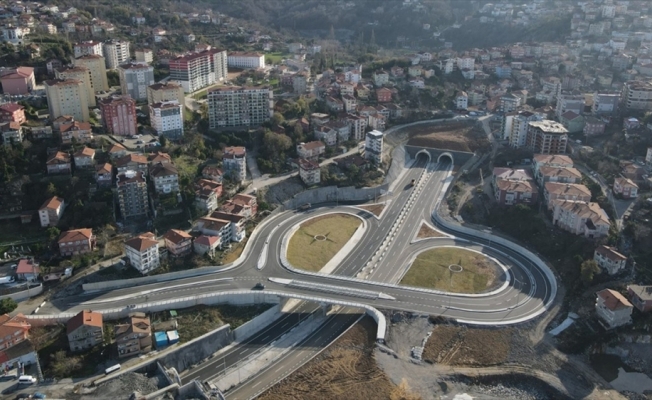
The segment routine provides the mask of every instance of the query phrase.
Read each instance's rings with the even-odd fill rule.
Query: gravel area
[[[159,389],[160,381],[163,385],[164,380],[157,376],[150,378],[143,374],[129,372],[100,385],[91,393],[85,394],[81,399],[126,399],[130,398],[134,392],[139,394],[133,398],[138,398],[143,395],[151,393]]]
[[[290,199],[297,194],[305,190],[305,187],[300,182],[297,178],[290,178],[273,185],[266,188],[265,199],[268,203],[277,204],[281,204],[285,201]]]

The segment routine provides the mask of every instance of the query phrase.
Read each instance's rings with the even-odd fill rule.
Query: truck
[[[3,276],[5,277],[0,277],[0,284],[7,284],[15,282],[15,278],[12,276]]]
[[[311,203],[306,203],[298,207],[299,212],[300,211],[304,211],[310,209],[311,205]]]

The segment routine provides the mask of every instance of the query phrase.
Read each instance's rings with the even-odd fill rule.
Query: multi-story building
[[[551,182],[546,182],[544,185],[544,195],[545,201],[549,210],[553,209],[555,200],[572,200],[588,202],[591,200],[591,191],[584,185],[578,184]]]
[[[71,352],[83,351],[91,348],[99,344],[103,343],[103,317],[101,313],[88,310],[82,310],[75,316],[68,320],[66,324],[67,328],[66,332]]]
[[[521,105],[521,98],[514,94],[510,93],[504,95],[500,97],[499,111],[503,113],[509,113],[517,110]]]
[[[195,184],[195,206],[199,209],[205,212],[211,212],[218,208],[218,200],[222,193],[222,184],[212,180],[204,179],[199,179]]]
[[[251,69],[257,69],[265,67],[265,55],[260,53],[250,52],[229,52],[227,58],[227,64],[228,68]]]
[[[349,123],[350,127],[350,130],[354,140],[358,142],[362,141],[365,137],[365,133],[367,125],[368,119],[367,117],[356,115],[347,115],[346,119]]]
[[[239,182],[246,180],[246,151],[245,147],[225,147],[223,155],[223,167],[225,174],[229,175],[233,179]]]
[[[136,49],[135,52],[135,58],[137,62],[153,63],[153,51],[150,49]]]
[[[508,140],[511,147],[516,148],[524,147],[526,144],[529,122],[539,120],[538,115],[527,111],[522,111],[518,112],[507,113],[504,117],[503,124],[503,138]]]
[[[168,250],[169,254],[173,257],[179,257],[187,255],[191,251],[192,243],[192,236],[186,232],[181,230],[171,229],[163,235],[165,245]]]
[[[292,76],[291,80],[292,86],[294,93],[302,94],[306,93],[308,86],[308,79],[305,73],[297,73]]]
[[[137,125],[136,102],[128,95],[112,96],[100,100],[100,107],[102,118],[104,128],[108,134],[122,136],[132,136],[138,133]]]
[[[114,327],[114,335],[119,358],[129,357],[149,352],[152,348],[151,323],[149,317],[131,316],[127,322],[123,324],[116,324]]]
[[[185,104],[185,98],[183,86],[173,82],[165,82],[163,83],[158,83],[148,86],[147,91],[147,100],[148,104],[152,104],[172,101],[176,101],[181,105]]]
[[[300,143],[297,147],[297,153],[300,159],[302,158],[313,161],[318,161],[319,156],[325,153],[325,144],[320,141],[313,141],[305,143]]]
[[[76,121],[89,122],[89,111],[88,96],[83,82],[75,79],[55,79],[45,81],[44,85],[47,97],[50,119],[54,119],[66,115],[73,116]]]
[[[120,79],[121,90],[123,95],[129,95],[134,99],[139,101],[148,99],[147,88],[155,83],[154,74],[154,68],[150,65],[146,63],[130,63],[121,64],[117,67]]]
[[[315,185],[320,183],[320,168],[318,163],[302,158],[298,159],[299,170],[299,174],[302,181],[308,186]]]
[[[231,241],[232,229],[232,223],[227,220],[209,217],[204,217],[196,220],[193,229],[200,232],[204,235],[218,237],[220,242],[217,247],[221,248]]]
[[[66,231],[61,233],[58,239],[58,244],[61,257],[62,256],[73,256],[92,252],[95,248],[96,242],[96,238],[95,236],[90,228],[84,229],[77,229]]]
[[[64,199],[56,196],[54,196],[44,202],[42,206],[38,210],[40,222],[42,227],[55,226],[59,223],[60,218],[64,211],[65,207],[65,203]]]
[[[214,257],[215,251],[221,244],[221,238],[216,236],[208,236],[202,234],[194,240],[193,245],[194,252],[199,255],[208,254],[211,258]]]
[[[367,132],[365,140],[365,158],[377,164],[382,164],[383,142],[383,133],[376,130],[370,131],[372,132]]]
[[[247,220],[247,216],[233,214],[220,211],[215,211],[209,216],[212,218],[231,222],[230,227],[231,230],[230,235],[230,240],[234,242],[241,242],[246,236],[246,232],[245,225]]]
[[[4,146],[11,146],[14,144],[22,143],[24,137],[23,133],[23,129],[19,123],[15,122],[4,122],[0,124],[0,132],[2,136],[2,142]]]
[[[170,139],[175,140],[182,139],[184,131],[183,110],[183,106],[175,100],[171,101],[156,103],[149,105],[150,124],[156,131],[159,136],[164,136]]]
[[[130,60],[130,42],[112,39],[107,41],[103,45],[103,55],[106,60],[106,69],[115,69],[120,65],[126,63]]]
[[[373,77],[374,85],[378,87],[382,86],[388,83],[389,81],[389,75],[386,71],[382,70],[379,70],[374,72]]]
[[[553,223],[563,229],[577,235],[582,235],[588,238],[598,238],[607,236],[609,231],[610,224],[609,219],[605,211],[600,207],[598,203],[572,200],[555,200],[553,203]]]
[[[27,95],[33,90],[36,84],[35,83],[34,68],[30,67],[19,67],[11,69],[0,69],[0,82],[2,86],[4,94],[17,95]]]
[[[0,105],[0,123],[9,122],[14,122],[19,124],[23,124],[26,120],[26,118],[23,106],[16,103],[6,103]]]
[[[170,72],[170,80],[175,81],[181,84],[185,92],[189,93],[194,92],[204,87],[227,80],[227,54],[226,50],[222,50],[209,48],[209,49],[199,52],[192,53],[172,59],[169,64]]]
[[[4,352],[9,349],[28,339],[31,325],[28,319],[21,313],[20,313],[13,317],[7,314],[0,315],[0,351]]]
[[[76,66],[84,66],[90,70],[91,78],[91,85],[94,92],[109,91],[108,82],[104,56],[90,54],[82,56],[73,60],[73,64]]]
[[[468,107],[468,96],[466,92],[462,91],[460,92],[459,92],[455,99],[455,101],[456,109],[461,110],[466,110]]]
[[[587,136],[594,136],[603,134],[605,131],[606,123],[601,120],[594,117],[589,116],[585,120],[583,131],[583,134]]]
[[[613,190],[614,194],[622,196],[622,198],[626,199],[630,199],[638,197],[638,191],[639,187],[631,179],[624,177],[615,177],[613,185]]]
[[[150,167],[149,174],[150,178],[153,180],[154,188],[157,193],[162,193],[166,194],[168,193],[179,192],[178,171],[176,167],[170,163],[161,163],[159,162]]]
[[[578,114],[573,111],[567,111],[560,116],[559,122],[567,129],[569,133],[575,133],[582,132],[584,128],[584,117]]]
[[[536,153],[543,154],[562,154],[566,152],[566,148],[568,141],[568,131],[564,126],[557,122],[549,120],[544,120],[540,121],[534,121],[528,122],[528,130],[526,142],[526,146]]]
[[[628,285],[627,289],[633,305],[642,312],[648,312],[652,310],[652,286],[648,285],[645,286],[641,285]]]
[[[103,51],[102,43],[98,41],[94,41],[86,41],[75,43],[73,47],[73,52],[74,58],[78,58],[87,55],[95,55],[104,56]]]
[[[631,314],[633,310],[633,306],[623,295],[616,291],[609,289],[604,289],[596,293],[596,303],[595,307],[599,320],[606,329],[611,329],[631,323]]]
[[[71,162],[69,153],[58,151],[49,156],[46,162],[46,166],[48,174],[63,174],[61,173],[70,174],[71,172]]]
[[[59,130],[62,144],[72,144],[74,140],[74,142],[83,144],[90,143],[93,139],[92,127],[90,122],[83,122],[73,121],[73,122],[60,125]]]
[[[630,110],[652,110],[652,82],[646,81],[631,81],[624,84],[622,95],[625,109]]]
[[[380,103],[391,102],[392,100],[392,92],[390,89],[382,87],[376,90],[376,94],[377,100]]]
[[[538,197],[538,189],[533,180],[518,180],[496,179],[494,185],[494,196],[498,204],[503,205],[528,204],[535,204]]]
[[[612,115],[617,112],[620,99],[620,94],[606,93],[599,93],[595,92],[593,96],[592,114],[597,115]]]
[[[624,269],[628,258],[619,252],[615,248],[603,245],[599,245],[594,252],[594,259],[598,265],[610,275],[616,274]]]
[[[130,217],[147,216],[149,208],[149,203],[146,180],[143,172],[130,170],[123,173],[119,173],[117,177],[117,194],[120,211],[123,219],[126,219]]]
[[[257,126],[269,121],[273,114],[273,93],[269,88],[263,87],[221,87],[208,91],[208,102],[209,124],[211,129],[251,126]]]
[[[96,105],[95,93],[91,84],[91,74],[89,69],[83,66],[66,66],[55,69],[55,78],[64,80],[67,79],[72,79],[81,81],[88,100],[87,101],[89,107],[95,107]]]
[[[232,214],[243,216],[247,219],[256,215],[258,206],[257,203],[257,198],[254,196],[243,194],[237,194],[227,201],[220,207],[220,211]]]
[[[555,113],[557,118],[561,119],[562,115],[568,111],[572,111],[580,116],[583,113],[585,104],[585,99],[583,94],[571,94],[565,93],[561,94],[557,97],[557,101]]]
[[[96,172],[95,176],[98,187],[102,187],[107,188],[112,186],[113,182],[113,166],[109,163],[105,163],[100,165],[97,165],[95,170]]]
[[[154,234],[150,232],[148,232],[141,235],[131,238],[124,243],[125,251],[126,255],[130,261],[130,265],[143,275],[148,273],[156,269],[160,266],[159,249],[159,243]]]

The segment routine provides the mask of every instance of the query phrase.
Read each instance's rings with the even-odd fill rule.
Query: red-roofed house
[[[621,198],[627,199],[636,198],[638,195],[638,186],[631,179],[624,177],[617,177],[614,179],[613,190],[614,194],[623,196]]]
[[[40,222],[42,227],[56,226],[60,218],[64,211],[65,207],[65,203],[63,198],[57,197],[55,196],[45,201],[39,210],[39,214]]]
[[[376,90],[376,94],[377,100],[379,103],[390,102],[392,101],[392,92],[390,89],[386,88],[381,88]]]
[[[610,289],[604,289],[596,293],[596,312],[602,324],[606,329],[610,329],[627,324],[631,322],[631,315],[633,308],[632,304],[622,295],[618,292]]]
[[[214,257],[215,251],[219,246],[221,242],[220,237],[216,236],[211,236],[201,235],[194,240],[193,245],[195,253],[199,255],[209,254],[210,257]]]
[[[257,201],[256,197],[244,194],[236,194],[232,199],[228,201],[225,205],[230,204],[236,205],[241,207],[242,211],[237,215],[242,215],[248,218],[256,215],[257,211]]]
[[[103,342],[103,317],[101,313],[93,312],[90,310],[83,310],[67,321],[67,335],[71,352],[80,351],[91,348]]]
[[[5,70],[5,72],[0,75],[0,80],[5,94],[18,95],[26,95],[34,89],[35,85],[34,68],[30,67],[19,67],[13,70]]]
[[[170,255],[174,257],[180,257],[185,255],[189,253],[191,249],[192,241],[192,236],[186,232],[181,230],[171,229],[163,235],[164,242],[167,249]]]
[[[24,315],[19,313],[14,318],[6,314],[0,316],[0,350],[6,350],[14,346],[23,341],[27,340],[31,325]]]
[[[8,103],[0,105],[0,122],[15,122],[21,124],[25,122],[26,118],[23,106],[15,103]]]
[[[130,261],[130,264],[142,274],[145,274],[156,269],[160,266],[159,249],[159,243],[154,234],[150,232],[146,233],[130,239],[125,242],[125,252]]]
[[[21,259],[17,265],[16,274],[19,279],[30,281],[36,281],[40,273],[40,269],[38,265],[33,260],[27,259]]]
[[[66,231],[61,233],[58,240],[59,249],[62,256],[70,256],[88,253],[94,250],[96,242],[95,236],[90,228],[86,228],[84,229],[77,229]]]
[[[599,245],[596,249],[594,253],[594,259],[597,263],[602,269],[606,270],[609,275],[613,275],[619,272],[624,269],[626,265],[627,257],[617,251],[615,248],[603,245]]]
[[[208,179],[199,179],[195,185],[195,203],[196,207],[206,212],[210,212],[218,208],[218,200],[222,193],[222,184]]]
[[[105,187],[112,187],[113,170],[113,166],[108,163],[104,163],[104,164],[96,166],[96,181],[98,186]]]

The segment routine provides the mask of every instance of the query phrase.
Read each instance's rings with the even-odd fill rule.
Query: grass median
[[[296,231],[288,243],[287,256],[288,261],[296,268],[314,272],[320,271],[350,239],[361,224],[361,220],[354,216],[343,214],[331,214],[314,218],[301,224],[300,228]]]
[[[480,253],[459,248],[447,247],[428,250],[418,255],[399,284],[404,285],[434,289],[456,293],[482,293],[496,285],[496,278],[501,273],[497,264]],[[459,272],[453,272],[448,268],[453,265],[452,269]]]

